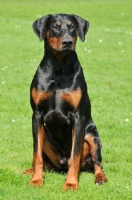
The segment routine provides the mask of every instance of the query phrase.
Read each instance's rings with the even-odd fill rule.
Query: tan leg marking
[[[40,125],[38,136],[38,149],[37,153],[34,153],[33,158],[33,173],[32,177],[30,181],[30,184],[36,186],[42,186],[43,182],[43,164],[42,151],[44,140],[44,129],[43,125]]]
[[[74,190],[78,189],[78,175],[80,168],[80,157],[81,152],[75,157],[73,156],[74,146],[74,128],[72,131],[72,147],[71,156],[69,162],[69,167],[65,183],[64,182],[63,189],[66,190]]]
[[[89,134],[85,136],[85,140],[89,143],[90,151],[91,157],[92,155],[92,160],[94,165],[94,169],[95,181],[94,179],[95,183],[100,184],[107,182],[107,180],[106,176],[105,176],[103,171],[100,165],[98,165],[96,160],[95,159],[96,152],[98,147],[97,146],[97,145],[94,140],[94,137],[91,135]]]

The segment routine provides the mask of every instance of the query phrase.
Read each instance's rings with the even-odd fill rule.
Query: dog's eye
[[[70,30],[74,30],[75,28],[75,27],[72,23],[70,27],[69,26]]]
[[[53,25],[52,27],[53,29],[57,29],[59,28],[55,25]]]
[[[60,30],[60,26],[59,26],[56,24],[55,23],[52,27],[52,29],[54,29],[56,31]]]

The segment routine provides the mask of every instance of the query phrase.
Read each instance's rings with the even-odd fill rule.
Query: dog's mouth
[[[62,52],[67,52],[67,53],[75,50],[73,48],[69,46],[70,47],[64,47],[62,48]]]
[[[75,48],[71,46],[65,46],[67,47],[61,46],[58,47],[58,48],[54,48],[53,46],[51,47],[54,52],[62,53],[60,52],[64,53],[68,53],[71,52],[75,50]]]
[[[60,49],[60,52],[65,53],[69,53],[75,50],[70,47],[65,47],[64,49],[63,47],[61,51]]]
[[[72,48],[68,47],[69,48],[66,47],[64,48],[58,49],[52,48],[52,51],[54,55],[58,60],[62,60],[65,56],[69,54],[69,53],[74,51]]]
[[[68,44],[67,43],[63,43],[63,42],[62,40],[59,44],[58,42],[56,46],[55,44],[50,46],[51,48],[53,53],[58,60],[62,60],[65,56],[74,51],[75,51],[75,44],[73,42]]]
[[[66,45],[60,44],[62,45],[58,45],[58,48],[54,48],[55,51],[60,52],[68,52],[66,53],[71,52],[75,50],[75,45],[71,44],[73,45]]]
[[[75,51],[75,49],[76,43],[73,41],[71,40],[67,41],[69,40],[63,40],[65,39],[58,41],[57,42],[53,40],[52,42],[52,40],[49,42],[48,42],[51,49],[56,52],[69,53]]]

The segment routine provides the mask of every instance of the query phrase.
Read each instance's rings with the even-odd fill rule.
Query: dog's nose
[[[62,40],[62,44],[66,46],[72,45],[72,39],[70,38],[65,38]]]

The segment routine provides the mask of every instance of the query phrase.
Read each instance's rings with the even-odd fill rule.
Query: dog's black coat
[[[43,168],[63,170],[68,169],[68,173],[66,181],[64,185],[64,189],[78,189],[78,172],[82,169],[87,170],[94,169],[95,175],[95,182],[99,183],[108,181],[107,180],[102,170],[101,163],[101,145],[97,129],[91,117],[91,107],[89,97],[87,91],[87,86],[84,77],[83,71],[75,51],[77,36],[83,41],[85,40],[85,35],[88,31],[89,25],[87,21],[76,15],[59,14],[57,15],[47,15],[38,20],[33,23],[33,28],[40,40],[44,40],[45,48],[44,56],[38,68],[31,84],[31,90],[30,88],[31,97],[30,101],[33,112],[32,123],[34,147],[33,166],[33,175],[30,183],[34,185],[41,185],[43,180],[43,173],[42,172]]]

